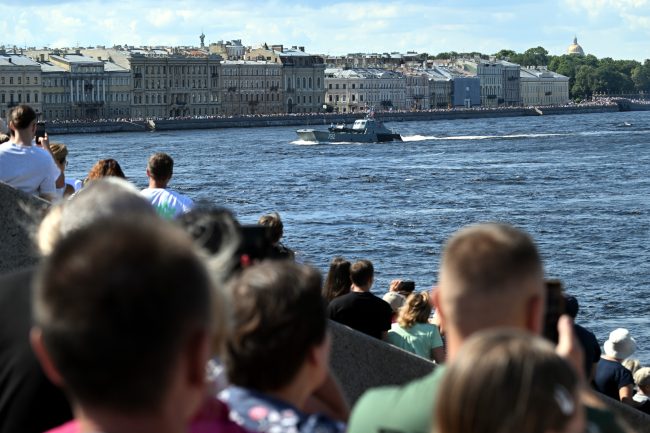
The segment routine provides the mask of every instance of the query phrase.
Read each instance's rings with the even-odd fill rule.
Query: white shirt
[[[172,190],[160,188],[147,188],[141,191],[141,192],[151,203],[155,207],[158,214],[164,218],[171,219],[176,218],[182,214],[188,212],[193,208],[194,204],[190,198]]]
[[[4,182],[17,189],[29,194],[47,195],[56,196],[56,181],[62,173],[47,150],[37,146],[21,146],[10,141],[0,144],[0,181]]]

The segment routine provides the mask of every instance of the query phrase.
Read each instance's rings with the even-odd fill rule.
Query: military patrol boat
[[[356,119],[351,128],[343,124],[331,125],[326,132],[312,129],[300,129],[296,131],[299,137],[304,141],[327,142],[360,142],[364,143],[377,142],[402,141],[401,135],[385,127],[382,122],[369,115],[363,119]]]

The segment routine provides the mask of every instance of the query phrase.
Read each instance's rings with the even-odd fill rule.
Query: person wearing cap
[[[603,347],[605,355],[602,356],[600,362],[598,363],[593,383],[596,390],[612,398],[627,404],[634,406],[633,395],[633,390],[634,380],[631,372],[622,365],[622,361],[632,355],[636,349],[636,343],[627,329],[619,328],[610,333],[608,338]]]

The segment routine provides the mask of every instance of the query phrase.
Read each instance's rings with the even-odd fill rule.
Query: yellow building
[[[41,86],[42,77],[41,68],[39,64],[28,57],[17,54],[13,54],[0,52],[0,115],[5,119],[8,112],[8,110],[20,104],[29,104],[38,114],[42,114],[42,105]]]

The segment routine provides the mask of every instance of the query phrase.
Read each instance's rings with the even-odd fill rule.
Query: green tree
[[[522,66],[544,66],[548,65],[549,58],[548,57],[548,51],[542,47],[540,46],[535,48],[531,48],[527,50],[523,53],[521,61]]]
[[[593,84],[595,80],[594,76],[595,74],[595,68],[588,65],[580,65],[576,72],[574,82],[571,88],[571,94],[573,98],[582,100],[591,98],[593,91]]]
[[[643,65],[640,64],[631,71],[631,77],[634,83],[635,88],[637,91],[650,92],[650,60],[646,60]]]

